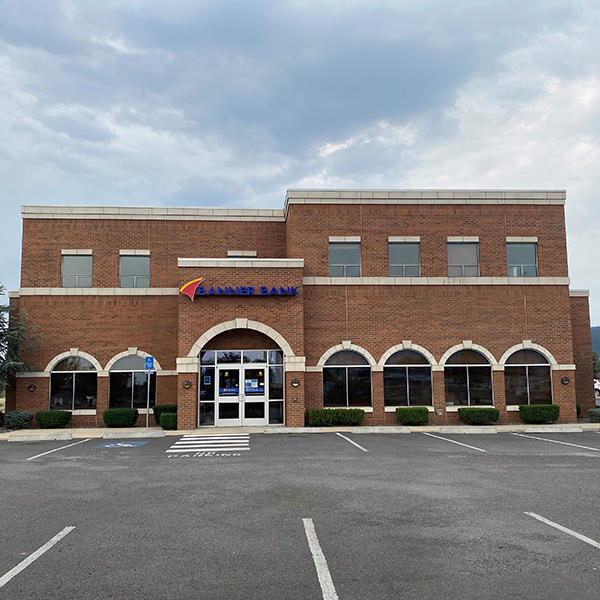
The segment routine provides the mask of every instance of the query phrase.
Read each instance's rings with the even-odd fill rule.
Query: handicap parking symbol
[[[124,448],[139,447],[144,445],[148,443],[147,441],[115,441],[113,442],[106,442],[97,446],[99,448]]]

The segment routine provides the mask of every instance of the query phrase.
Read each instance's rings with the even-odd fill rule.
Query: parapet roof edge
[[[389,189],[290,189],[286,191],[284,209],[257,209],[214,207],[110,206],[60,205],[22,205],[21,210],[23,218],[73,219],[77,218],[106,219],[180,220],[285,221],[291,204],[483,204],[488,205],[517,204],[564,205],[566,198],[566,190],[486,189],[417,189],[411,190]]]

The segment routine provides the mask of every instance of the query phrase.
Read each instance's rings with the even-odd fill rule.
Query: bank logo
[[[179,291],[187,296],[193,301],[196,294],[197,289],[204,280],[204,278],[199,278],[190,281],[182,286]]]

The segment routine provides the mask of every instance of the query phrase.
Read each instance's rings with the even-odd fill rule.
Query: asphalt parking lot
[[[478,435],[325,434],[194,437],[138,440],[14,443],[0,442],[0,500],[3,512],[0,552],[0,598],[23,599],[51,598],[354,599],[597,598],[600,588],[600,433],[588,432],[576,434]]]

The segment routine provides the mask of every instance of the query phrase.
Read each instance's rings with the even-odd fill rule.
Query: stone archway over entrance
[[[290,345],[284,337],[271,327],[262,323],[245,318],[237,318],[230,321],[221,323],[211,328],[202,334],[196,341],[190,350],[187,356],[189,358],[197,358],[200,352],[209,341],[216,336],[224,332],[235,329],[248,329],[260,332],[272,339],[282,350],[286,358],[296,356]]]

